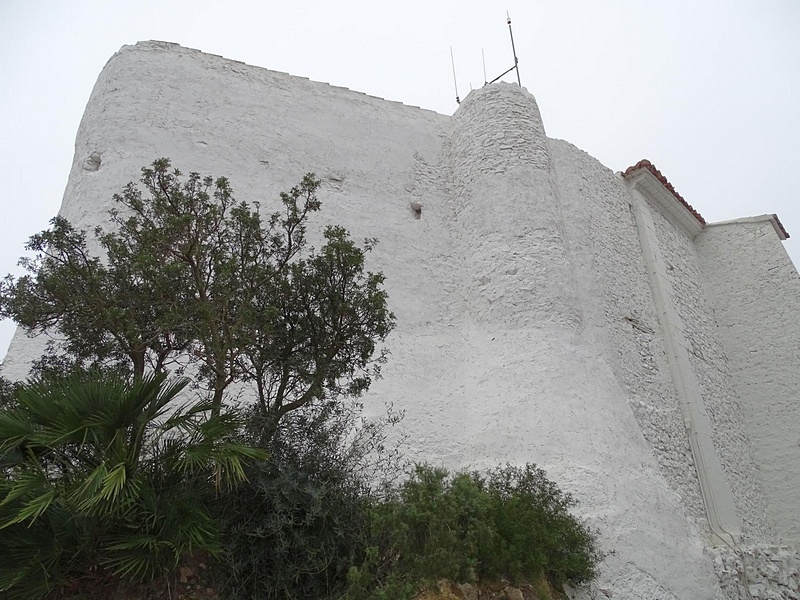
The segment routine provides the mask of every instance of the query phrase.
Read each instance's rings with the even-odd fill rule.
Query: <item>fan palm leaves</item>
[[[167,380],[164,374],[146,376],[131,382],[109,373],[88,372],[61,379],[35,379],[17,390],[15,406],[0,413],[0,590],[20,598],[41,596],[75,570],[104,568],[132,580],[149,579],[175,568],[183,555],[198,549],[213,553],[219,550],[217,527],[204,508],[203,499],[244,479],[244,462],[265,457],[263,451],[237,444],[234,435],[242,422],[235,412],[211,415],[210,405],[204,402],[175,407],[178,397],[187,385],[187,379]]]

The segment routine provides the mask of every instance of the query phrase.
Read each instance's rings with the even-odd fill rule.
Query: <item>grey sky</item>
[[[484,82],[481,49],[485,52],[489,80],[512,65],[505,10],[511,14],[523,85],[537,97],[548,135],[570,141],[617,172],[647,157],[666,175],[683,197],[710,222],[775,212],[793,237],[784,244],[796,265],[800,265],[800,205],[794,176],[800,149],[800,4],[794,0],[674,0],[643,3],[637,0],[508,0],[505,4],[471,1],[381,3],[377,2],[168,1],[76,1],[4,0],[0,6],[0,171],[3,183],[3,219],[0,225],[0,273],[17,272],[16,261],[28,236],[44,228],[58,210],[72,160],[74,136],[93,85],[106,60],[123,45],[146,39],[159,39],[449,114],[456,110],[449,50],[453,46],[461,98]],[[14,326],[0,324],[0,356],[4,355]]]

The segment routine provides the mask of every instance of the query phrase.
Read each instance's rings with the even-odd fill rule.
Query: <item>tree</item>
[[[194,374],[208,391],[215,414],[220,411],[226,391],[233,381],[253,384],[261,411],[273,427],[284,415],[320,399],[364,393],[386,356],[378,348],[394,326],[394,317],[388,309],[383,274],[365,271],[365,257],[376,241],[357,246],[343,227],[326,227],[323,246],[317,251],[306,245],[308,215],[319,210],[318,180],[310,173],[298,185],[280,196],[283,209],[263,221],[258,208],[235,200],[228,180],[191,173],[187,179],[164,158],[141,170],[145,194],[132,182],[114,197],[117,207],[110,212],[115,231],[95,230],[93,242],[101,249],[102,255],[91,254],[87,232],[78,230],[62,217],[52,220],[52,228],[32,237],[27,246],[36,256],[20,261],[28,273],[19,279],[8,276],[0,286],[0,315],[12,318],[32,334],[45,333],[60,337],[60,351],[80,364],[125,365],[138,380],[149,370],[160,373],[172,368]]]

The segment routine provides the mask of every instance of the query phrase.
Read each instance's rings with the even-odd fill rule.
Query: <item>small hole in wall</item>
[[[89,171],[93,172],[99,170],[102,161],[100,152],[93,152],[83,163],[83,169]]]
[[[345,179],[345,174],[336,172],[338,173],[331,173],[325,176],[323,183],[330,189],[336,192],[342,192]]]
[[[410,206],[415,219],[419,220],[421,217],[423,205],[418,201],[411,201]]]

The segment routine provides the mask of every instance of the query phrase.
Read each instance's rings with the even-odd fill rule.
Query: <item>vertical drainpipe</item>
[[[636,182],[630,182],[629,187],[633,201],[632,207],[656,309],[667,353],[670,372],[678,395],[688,436],[713,543],[735,544],[741,533],[741,523],[737,516],[734,498],[713,443],[711,422],[704,404],[697,379],[691,366],[687,342],[684,333],[682,320],[678,314],[673,300],[675,296],[659,246],[651,212],[643,195],[636,187]]]

